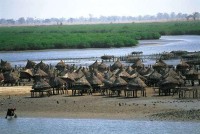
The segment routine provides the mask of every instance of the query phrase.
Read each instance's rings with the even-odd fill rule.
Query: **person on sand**
[[[13,117],[13,115],[16,119],[17,115],[15,113],[16,108],[11,108],[7,110],[7,113],[5,118],[7,118],[7,116],[9,116]]]

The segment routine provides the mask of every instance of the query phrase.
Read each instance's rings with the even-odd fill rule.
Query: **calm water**
[[[44,133],[53,134],[107,134],[160,134],[198,134],[200,131],[200,123],[194,122],[173,122],[151,121],[143,121],[121,120],[112,120],[90,119],[65,119],[43,118],[20,118],[9,120],[0,118],[0,133],[3,134],[46,134]]]
[[[135,47],[119,48],[97,49],[69,49],[55,50],[33,51],[22,51],[14,52],[16,51],[10,52],[1,52],[0,55],[0,59],[2,59],[11,62],[12,65],[25,65],[27,60],[27,59],[32,60],[38,62],[41,60],[44,60],[44,62],[50,64],[54,65],[60,61],[56,59],[75,58],[82,58],[100,57],[105,54],[110,55],[118,56],[122,56],[127,55],[134,51],[143,51],[144,54],[152,54],[164,52],[164,51],[169,52],[175,50],[197,51],[199,51],[200,49],[200,36],[162,36],[160,40],[154,40],[140,41],[141,45],[139,45]],[[89,64],[93,63],[96,59],[96,58],[92,59],[90,59],[90,61],[86,60],[74,61],[67,61],[68,64]]]

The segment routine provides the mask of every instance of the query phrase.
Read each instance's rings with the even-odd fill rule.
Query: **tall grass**
[[[98,48],[121,47],[130,47],[135,45],[139,42],[136,40],[153,39],[159,39],[161,35],[178,35],[191,34],[200,35],[200,21],[191,21],[189,22],[173,22],[151,23],[143,23],[121,24],[109,24],[87,25],[75,25],[53,26],[41,26],[7,27],[0,27],[0,50],[7,50],[5,51],[14,50],[34,50],[43,49],[66,48]]]

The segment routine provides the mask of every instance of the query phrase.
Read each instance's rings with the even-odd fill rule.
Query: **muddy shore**
[[[16,107],[17,111],[16,112],[19,118],[22,117],[36,117],[65,118],[93,118],[110,119],[143,120],[158,120],[181,121],[200,121],[200,99],[178,99],[178,96],[159,96],[150,88],[147,89],[147,97],[141,97],[140,93],[138,98],[112,97],[102,96],[98,93],[92,95],[74,96],[69,95],[71,94],[56,95],[48,97],[47,96],[40,98],[31,98],[30,95],[31,86],[19,86],[15,87],[0,87],[0,116],[4,118],[6,111],[9,107]]]

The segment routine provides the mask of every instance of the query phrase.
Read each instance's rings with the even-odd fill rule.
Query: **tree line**
[[[26,17],[21,17],[15,20],[16,19],[7,19],[1,18],[0,20],[0,24],[5,25],[24,25],[22,24],[29,25],[40,25],[44,24],[55,25],[69,24],[80,23],[113,23],[126,22],[145,21],[149,21],[174,20],[196,20],[200,19],[200,14],[199,12],[195,12],[191,14],[170,12],[172,13],[157,13],[156,15],[152,15],[136,16],[137,17],[129,16],[105,16],[95,17],[91,14],[89,14],[89,17],[70,18],[50,18],[42,19],[29,17],[25,18]]]

